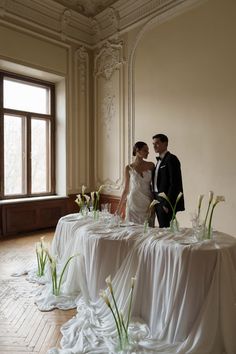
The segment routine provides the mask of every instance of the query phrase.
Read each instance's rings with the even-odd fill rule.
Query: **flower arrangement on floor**
[[[41,237],[39,242],[36,243],[36,252],[38,269],[37,270],[37,276],[41,277],[44,276],[45,272],[45,268],[47,260],[47,249],[46,245],[44,241],[44,237],[45,236]]]
[[[175,232],[177,231],[178,233],[179,229],[179,225],[178,221],[176,217],[176,208],[179,201],[183,196],[183,194],[181,191],[178,195],[175,202],[174,207],[172,204],[170,200],[167,195],[163,192],[162,192],[158,194],[158,196],[166,200],[170,206],[172,211],[172,217],[170,223],[170,227],[171,231]]]
[[[134,287],[136,279],[136,277],[132,277],[131,280],[131,287],[129,297],[129,302],[128,313],[125,320],[124,315],[121,311],[119,311],[116,300],[114,294],[111,278],[111,276],[110,276],[106,279],[106,283],[108,287],[112,301],[110,301],[109,297],[106,292],[107,291],[103,291],[99,294],[103,299],[111,311],[113,317],[115,322],[119,340],[119,350],[122,350],[126,348],[129,343],[129,334],[128,332],[130,320],[132,306],[132,302]]]
[[[90,198],[89,196],[85,194],[86,186],[82,185],[82,190],[80,194],[78,194],[76,200],[75,198],[75,202],[79,207],[81,215],[86,215],[89,210],[90,204]]]
[[[78,254],[69,257],[64,266],[60,275],[60,276],[58,275],[57,270],[57,260],[55,256],[55,258],[50,255],[48,251],[47,253],[48,258],[50,265],[51,274],[52,286],[52,291],[53,295],[58,296],[60,295],[62,280],[63,280],[63,276],[67,267],[69,263],[74,257],[78,256]]]
[[[197,219],[197,223],[196,221],[197,226],[201,226],[203,235],[202,236],[203,239],[211,239],[212,235],[212,222],[214,210],[216,206],[219,202],[221,202],[225,201],[225,197],[223,196],[214,196],[214,192],[210,190],[209,194],[207,210],[205,216],[203,224],[202,225],[200,221],[201,215],[201,211],[202,201],[204,197],[204,195],[200,195],[198,198],[198,206]]]
[[[153,200],[150,204],[148,209],[147,216],[147,217],[144,223],[144,233],[146,233],[148,229],[149,223],[151,216],[152,212],[152,208],[159,202],[157,200]]]

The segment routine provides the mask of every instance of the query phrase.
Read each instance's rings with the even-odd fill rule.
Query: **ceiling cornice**
[[[94,17],[89,18],[52,0],[0,0],[0,22],[10,25],[18,25],[24,27],[32,31],[39,32],[54,39],[69,43],[82,44],[90,48],[94,48],[100,43],[114,37],[119,38],[120,34],[124,33],[132,28],[139,26],[155,17],[171,11],[173,17],[173,11],[183,7],[187,9],[203,1],[204,0],[120,0],[114,3],[113,6],[107,8]]]

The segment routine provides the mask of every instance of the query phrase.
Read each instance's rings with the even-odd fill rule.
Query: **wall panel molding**
[[[109,190],[120,190],[123,177],[124,152],[123,147],[124,132],[123,131],[123,115],[120,113],[123,112],[121,103],[123,99],[123,76],[124,74],[123,67],[126,62],[123,53],[123,42],[119,41],[106,41],[96,52],[94,56],[95,97],[95,181],[96,187],[104,183]],[[116,171],[109,171],[108,162],[117,161]]]

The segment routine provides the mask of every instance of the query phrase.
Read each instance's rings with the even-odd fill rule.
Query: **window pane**
[[[49,88],[39,86],[18,80],[8,78],[4,78],[4,108],[8,108],[30,112],[34,112],[44,114],[50,114],[49,100],[50,92]]]
[[[7,195],[26,194],[26,178],[25,143],[25,118],[18,116],[4,115],[4,194]]]
[[[41,193],[50,192],[51,188],[49,184],[50,176],[49,174],[50,170],[49,165],[50,167],[49,154],[49,122],[45,120],[35,119],[35,118],[31,120],[31,176],[32,182],[31,191],[33,194],[37,193]]]

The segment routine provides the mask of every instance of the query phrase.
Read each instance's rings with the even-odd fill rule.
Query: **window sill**
[[[68,196],[64,196],[52,195],[50,196],[44,196],[28,198],[22,198],[12,199],[8,199],[0,200],[0,205],[9,204],[21,203],[28,202],[42,201],[51,200],[64,199],[68,199]]]

